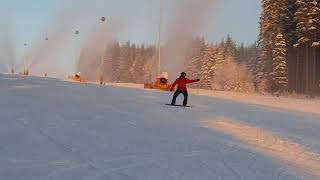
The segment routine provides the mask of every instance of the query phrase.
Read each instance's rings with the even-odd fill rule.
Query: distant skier
[[[181,94],[185,95],[184,96],[183,106],[187,106],[188,97],[187,84],[193,83],[195,82],[199,82],[200,80],[201,79],[191,80],[187,79],[186,76],[187,74],[184,72],[182,72],[180,77],[175,81],[170,90],[172,92],[174,91],[174,87],[177,85],[179,86],[174,94],[171,104],[172,105],[174,106],[176,104],[176,100],[179,95]]]
[[[100,75],[99,79],[100,85],[104,85],[104,80],[102,75]]]

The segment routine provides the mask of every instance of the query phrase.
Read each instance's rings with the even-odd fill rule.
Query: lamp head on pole
[[[106,17],[101,17],[101,19],[100,19],[102,23],[106,21]]]

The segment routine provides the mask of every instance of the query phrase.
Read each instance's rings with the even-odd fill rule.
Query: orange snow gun
[[[162,73],[162,75],[161,76],[157,78],[155,83],[145,83],[144,86],[145,89],[157,89],[161,90],[170,91],[171,86],[168,82],[168,73]]]

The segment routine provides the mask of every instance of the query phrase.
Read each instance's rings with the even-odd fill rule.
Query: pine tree
[[[120,60],[122,59],[120,59],[121,48],[119,42],[115,42],[113,45],[112,50],[112,62],[113,60],[112,64],[113,78],[113,82],[120,82]]]
[[[319,52],[320,46],[320,21],[320,2],[315,0],[310,0],[308,6],[309,6],[308,19],[308,27],[311,34],[311,46],[313,50],[312,53],[312,65],[313,67],[311,71],[312,71],[312,90],[315,91],[316,91],[317,85],[317,81],[319,81],[320,83],[320,79],[317,79],[317,71],[316,73],[317,65],[317,49]]]
[[[260,42],[262,47],[262,53],[260,57],[260,63],[263,67],[260,69],[266,72],[260,72],[261,76],[267,75],[271,68],[270,63],[272,58],[273,40],[275,25],[274,0],[262,0],[262,11],[260,21]],[[269,77],[262,77],[260,79],[266,79]]]
[[[225,44],[224,40],[218,45],[217,49],[215,61],[213,68],[213,82],[215,85],[216,80],[220,78],[221,77],[217,77],[222,74],[220,73],[221,74],[216,73],[221,70],[226,63],[225,48]],[[216,89],[216,87],[212,87],[215,89]]]
[[[273,61],[272,68],[273,66],[273,71],[271,74],[274,86],[274,90],[280,92],[278,93],[283,93],[287,91],[288,89],[287,67],[286,56],[287,49],[286,44],[284,37],[281,33],[278,33],[275,40],[275,48],[273,52]]]
[[[132,75],[129,69],[130,69],[132,63],[132,59],[130,59],[130,49],[131,45],[129,40],[126,44],[121,46],[120,55],[119,69],[120,77],[120,82],[126,82],[124,83],[131,82],[132,82]]]
[[[142,43],[141,47],[136,47],[135,53],[135,57],[132,65],[130,70],[132,74],[133,78],[133,82],[138,83],[144,83],[144,66],[146,59],[145,49],[145,45],[143,44]]]
[[[156,66],[157,68],[157,59],[156,50],[155,46],[151,46],[153,45],[146,47],[145,56],[145,61],[143,69],[144,75],[144,82],[148,82],[149,83],[153,81],[154,81],[154,77],[156,77],[156,74],[155,74],[157,71]]]
[[[288,77],[288,89],[292,92],[297,92],[298,88],[298,84],[299,82],[297,78],[297,76],[299,72],[299,64],[294,46],[294,45],[297,41],[296,31],[296,27],[297,25],[294,20],[294,15],[297,9],[296,4],[295,5],[296,0],[286,0],[284,5],[283,5],[280,22],[282,28],[281,32],[283,32],[284,39],[286,40],[288,52],[287,50],[287,55]]]
[[[241,45],[239,50],[240,58],[238,56],[238,60],[239,59],[242,58],[243,60],[240,62],[247,65],[249,71],[254,75],[255,75],[256,70],[259,58],[259,54],[260,54],[259,48],[256,42],[246,47],[242,47]],[[241,56],[241,54],[243,54],[242,57]],[[242,51],[244,52],[240,53]]]
[[[213,76],[215,63],[215,59],[217,54],[216,47],[213,46],[215,45],[209,44],[206,48],[205,50],[204,57],[201,69],[201,77],[202,83],[201,88],[210,89],[212,89]]]
[[[319,33],[320,27],[320,2],[318,2],[315,0],[310,0],[308,5],[309,9],[308,16],[308,27],[312,37],[311,36],[312,43],[312,47],[319,48],[320,46],[320,38],[319,40],[320,31]]]
[[[99,56],[99,59],[103,59],[105,61],[102,63],[103,69],[102,67],[103,80],[106,82],[119,82],[120,80],[120,49],[121,51],[120,45],[118,41],[114,41],[116,42],[109,43],[106,48],[105,53]],[[100,62],[99,65],[100,67]]]
[[[215,66],[215,69],[219,69],[222,68],[222,67],[226,62],[225,48],[225,44],[224,41],[222,41],[219,46],[217,50],[217,54]]]
[[[310,56],[309,58],[310,52],[312,33],[312,24],[312,20],[309,13],[310,9],[312,6],[310,8],[310,2],[314,0],[297,0],[296,3],[297,8],[297,12],[295,14],[295,20],[297,24],[297,31],[298,41],[296,45],[295,43],[295,46],[301,54],[304,54],[305,69],[304,74],[305,72],[305,93],[309,95],[310,91],[310,66],[309,68],[310,62]]]
[[[241,43],[241,45],[237,48],[236,52],[236,56],[235,58],[237,63],[243,63],[245,62],[247,57],[246,56],[245,48],[243,43]]]
[[[131,76],[132,81],[130,82],[134,83],[135,81],[133,74],[134,74],[134,69],[136,61],[137,47],[135,43],[133,43],[132,45],[131,43],[130,52],[130,60],[131,64],[129,69]]]
[[[113,67],[113,58],[112,54],[113,48],[113,44],[111,43],[109,44],[108,44],[106,48],[104,53],[99,55],[98,57],[99,65],[97,66],[100,66],[101,60],[101,58],[104,62],[102,64],[103,67],[101,69],[103,76],[103,80],[106,82],[114,82],[113,75],[114,74]],[[100,75],[100,72],[99,73]]]
[[[282,27],[278,29],[278,31],[282,31],[283,33],[284,38],[286,39],[288,48],[293,48],[293,46],[297,40],[296,35],[296,24],[294,21],[294,15],[297,9],[295,4],[296,0],[283,0],[283,3],[278,5],[281,5],[281,10],[279,20],[279,26]]]
[[[224,56],[226,57],[230,57],[235,58],[236,54],[236,43],[235,43],[230,35],[228,35],[226,40],[225,43],[225,49]]]
[[[284,27],[283,24],[284,20],[288,18],[285,12],[287,7],[286,5],[289,0],[262,0],[262,11],[260,21],[260,35],[259,39],[261,47],[261,53],[259,63],[262,67],[260,69],[264,72],[259,72],[259,77],[255,78],[258,84],[265,82],[266,80],[270,86],[271,78],[269,75],[272,71],[272,64],[273,60],[272,59],[273,51],[275,47],[275,42],[274,42],[277,32],[283,32]]]
[[[192,41],[191,48],[189,55],[187,56],[186,63],[186,69],[189,77],[192,78],[198,78],[201,74],[200,75],[202,63],[206,46],[204,39],[205,38],[197,38]]]
[[[309,36],[308,30],[309,32],[308,23],[308,1],[310,0],[297,0],[296,3],[297,7],[297,11],[295,14],[295,20],[297,24],[297,29],[298,43],[295,45],[298,46],[308,44],[306,43],[310,41],[308,34]]]
[[[216,75],[215,80],[213,85],[216,91],[217,90],[228,91],[232,91],[250,93],[254,91],[254,86],[252,82],[251,75],[248,71],[246,66],[237,64],[233,58],[231,57],[227,57],[226,61],[227,62],[222,65],[222,68],[218,68],[215,73]]]

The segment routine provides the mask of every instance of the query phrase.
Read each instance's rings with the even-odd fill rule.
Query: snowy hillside
[[[172,94],[168,92],[146,91],[142,89],[111,86],[102,87],[92,84],[77,84],[54,79],[0,75],[0,180],[104,180],[108,179],[123,180],[142,180],[146,179],[159,180],[240,180],[269,180],[320,179],[320,115],[292,108],[280,109],[254,103],[243,101],[213,97],[190,95],[190,102],[191,108],[184,108],[165,106],[171,99]]]

